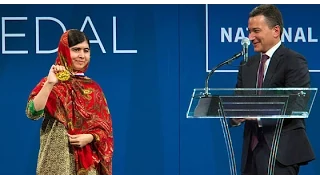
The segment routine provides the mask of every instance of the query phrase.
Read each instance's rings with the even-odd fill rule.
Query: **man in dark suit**
[[[248,27],[249,33],[249,37],[254,47],[254,51],[260,53],[248,59],[248,63],[240,67],[236,87],[239,88],[254,88],[258,87],[265,88],[288,87],[310,87],[310,81],[309,72],[306,60],[303,56],[296,52],[287,48],[281,44],[281,37],[283,30],[283,22],[281,13],[275,5],[260,5],[252,10],[249,15]],[[245,121],[243,148],[242,157],[242,174],[267,174],[269,156],[272,143],[273,135],[275,131],[275,123],[266,120],[253,119],[233,119],[231,123],[234,127]],[[315,158],[314,154],[306,133],[304,119],[285,119],[283,125],[279,143],[278,151],[275,165],[274,174],[298,174],[300,166],[306,164]]]

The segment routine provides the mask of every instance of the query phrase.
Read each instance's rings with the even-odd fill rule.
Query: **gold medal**
[[[70,73],[66,70],[62,71],[61,71],[57,73],[56,74],[57,79],[61,81],[65,81],[69,80],[70,76]]]

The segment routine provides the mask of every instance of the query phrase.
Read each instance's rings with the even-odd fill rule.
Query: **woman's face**
[[[73,68],[74,70],[78,70],[80,71],[84,69],[88,64],[90,60],[90,49],[88,44],[87,41],[82,42],[74,46],[70,47],[70,53],[72,61]]]

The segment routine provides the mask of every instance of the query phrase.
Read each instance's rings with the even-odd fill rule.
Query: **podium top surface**
[[[249,118],[247,117],[256,118],[308,118],[318,89],[316,88],[210,88],[207,93],[204,88],[196,88],[193,92],[187,113],[187,118]]]

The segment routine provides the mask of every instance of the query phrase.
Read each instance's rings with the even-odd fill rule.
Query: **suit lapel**
[[[264,88],[268,88],[269,87],[274,74],[276,73],[276,70],[279,63],[285,50],[285,47],[283,45],[279,45],[281,46],[275,51],[270,60],[270,62],[267,71],[266,76],[263,83],[262,87]]]

